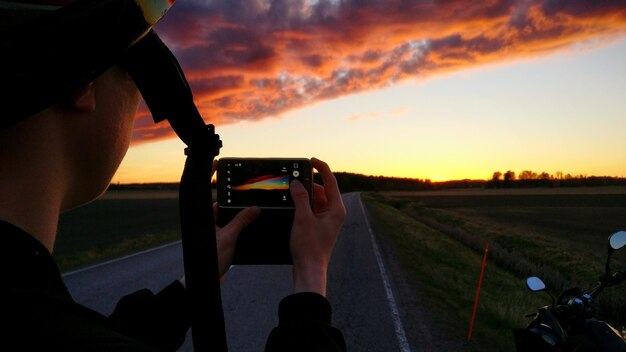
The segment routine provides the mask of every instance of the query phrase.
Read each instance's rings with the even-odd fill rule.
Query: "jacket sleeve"
[[[110,318],[117,324],[123,328],[133,337],[161,350],[172,351],[176,350],[183,344],[190,325],[190,320],[187,314],[186,301],[186,290],[180,282],[176,281],[155,295],[149,289],[143,289],[123,297],[118,303]]]
[[[346,352],[346,346],[343,335],[340,331],[331,325],[331,307],[327,299],[319,294],[311,293],[299,293],[285,297],[279,305],[279,325],[272,330],[265,347],[266,352],[296,351],[311,352]]]

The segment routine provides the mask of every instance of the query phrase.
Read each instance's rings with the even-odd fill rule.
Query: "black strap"
[[[216,237],[212,203],[211,178],[213,160],[219,153],[221,142],[212,125],[205,124],[194,103],[191,91],[183,73],[173,55],[154,32],[151,32],[132,48],[123,63],[141,92],[156,122],[167,119],[181,140],[188,146],[185,150],[187,158],[181,180],[179,197],[185,277],[188,292],[194,351],[227,351],[226,337],[220,287]]]
[[[187,157],[180,185],[180,215],[182,230],[182,238],[186,283],[193,309],[191,315],[193,343],[195,351],[227,351],[226,337],[219,278],[219,272],[212,201],[211,178],[212,164],[215,156],[207,150],[198,150],[189,146],[186,150]],[[207,139],[213,132],[212,125],[207,130]]]

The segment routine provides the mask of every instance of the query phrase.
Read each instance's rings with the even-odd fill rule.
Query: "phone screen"
[[[291,180],[298,179],[310,191],[312,179],[312,171],[310,160],[303,158],[289,159],[267,158],[223,158],[218,161],[217,178],[217,188],[218,204],[223,207],[239,207],[258,206],[264,208],[291,208],[295,207],[290,195],[289,187]]]

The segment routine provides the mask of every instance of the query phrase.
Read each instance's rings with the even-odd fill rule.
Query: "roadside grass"
[[[61,215],[53,255],[61,271],[64,272],[91,265],[175,241],[181,240],[180,227],[178,192],[174,190],[139,189],[134,190],[108,191],[100,198],[88,204],[65,213]],[[212,195],[216,200],[215,189]]]
[[[542,204],[540,199],[536,199],[540,206],[522,207],[511,205],[497,208],[453,209],[435,209],[409,202],[400,209],[416,219],[453,237],[477,251],[482,249],[481,242],[487,241],[491,243],[491,259],[502,268],[522,278],[533,275],[541,277],[546,283],[550,292],[556,296],[565,288],[575,287],[588,288],[593,285],[604,270],[607,252],[607,239],[609,234],[626,226],[626,204],[623,199],[621,203],[616,202],[614,207],[591,207],[586,205],[563,207],[555,206],[547,207]],[[604,290],[598,298],[599,308],[599,316],[618,326],[626,324],[626,285]],[[612,260],[612,270],[622,270],[626,267],[625,254],[619,251]],[[547,223],[544,214],[554,213],[552,223]]]
[[[134,238],[125,239],[120,242],[109,245],[103,245],[63,255],[59,255],[55,254],[55,259],[61,272],[65,272],[82,267],[91,265],[135,253],[180,239],[178,234],[164,233],[156,235],[151,234],[141,235]]]
[[[63,214],[60,219],[58,233],[53,255],[58,264],[61,271],[63,272],[94,264],[170,242],[180,240],[180,225],[177,199],[101,199],[82,207]]]
[[[602,269],[606,253],[606,234],[601,241],[583,241],[577,236],[558,234],[547,236],[534,228],[531,232],[533,215],[525,219],[530,225],[519,222],[512,223],[495,221],[475,212],[466,208],[456,209],[450,206],[434,208],[414,197],[395,197],[387,195],[367,193],[362,196],[373,218],[376,231],[395,245],[400,261],[411,276],[428,295],[429,303],[442,325],[460,338],[466,338],[469,325],[485,242],[491,243],[488,259],[472,341],[467,350],[486,351],[514,351],[513,329],[524,327],[530,320],[523,316],[550,302],[545,294],[533,294],[525,288],[524,277],[531,275],[541,276],[553,290],[553,294],[558,294],[562,288],[574,284],[580,284],[584,288],[593,283]],[[613,323],[622,322],[624,309],[623,294],[607,290],[601,297],[600,304],[613,308],[602,311],[610,316]],[[521,208],[508,207],[512,211],[526,211]]]

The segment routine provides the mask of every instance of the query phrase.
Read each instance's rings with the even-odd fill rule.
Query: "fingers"
[[[253,221],[257,218],[261,211],[259,207],[249,207],[251,208],[246,208],[241,211],[226,225],[222,228],[222,232],[226,232],[229,234],[233,233],[238,234],[247,226]]]
[[[307,217],[312,215],[309,198],[308,192],[301,182],[297,180],[293,180],[290,185],[290,193],[295,205],[296,209],[296,218],[303,216]]]
[[[313,184],[313,209],[315,213],[316,213],[323,210],[328,202],[327,198],[326,197],[325,191],[323,186],[318,184]]]
[[[217,244],[220,276],[226,273],[232,262],[235,250],[236,242],[240,232],[253,221],[257,218],[261,211],[259,207],[252,207],[241,210],[228,224],[221,228],[216,226],[217,232]],[[214,209],[217,213],[217,205],[214,203]],[[219,280],[223,282],[223,277]]]
[[[341,196],[336,179],[329,167],[327,163],[315,158],[310,159],[314,168],[319,172],[321,177],[324,184],[324,188],[326,197],[331,205],[335,205],[342,204]]]

